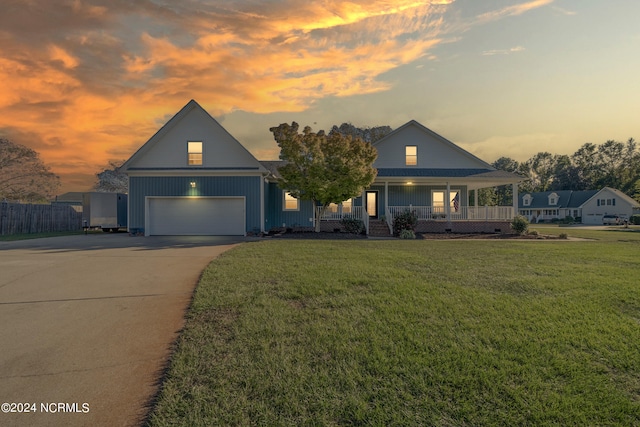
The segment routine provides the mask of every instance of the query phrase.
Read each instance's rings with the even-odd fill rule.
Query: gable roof
[[[379,155],[374,165],[378,172],[376,180],[380,182],[401,182],[416,181],[425,183],[464,182],[472,189],[510,184],[523,181],[525,177],[509,172],[501,171],[414,120],[411,120],[371,145],[377,149]],[[405,146],[417,146],[417,165],[407,165]]]
[[[403,134],[409,133],[412,129],[416,130],[424,135],[423,141],[434,141],[444,149],[454,152],[463,159],[469,161],[463,168],[497,170],[486,162],[460,147],[454,143],[426,127],[415,120],[411,120],[372,144],[380,153],[380,147],[395,139],[399,139]],[[446,165],[442,168],[448,168]]]
[[[287,164],[289,162],[282,160],[276,160],[274,161],[259,161],[262,165],[269,173],[269,178],[276,179],[282,178],[281,174],[279,173],[278,168]]]
[[[125,162],[121,168],[125,172],[136,170],[187,170],[191,171],[234,170],[251,170],[266,173],[267,171],[249,151],[223,127],[205,110],[194,100],[192,99],[164,125],[144,144]],[[242,160],[239,164],[227,164],[216,166],[204,165],[195,167],[186,165],[182,166],[168,165],[147,165],[142,167],[136,163],[143,163],[145,157],[151,154],[162,142],[165,137],[178,128],[182,122],[191,116],[199,114],[203,117],[207,129],[214,131],[221,136],[220,141],[215,142],[231,147]],[[198,137],[202,138],[202,134]]]
[[[580,207],[584,204],[599,192],[598,190],[585,190],[583,191],[573,191],[571,197],[570,203],[568,207],[574,208],[575,207]]]
[[[598,190],[574,191],[570,190],[561,190],[557,191],[535,192],[521,193],[519,197],[519,208],[531,209],[554,208],[579,208],[589,199],[599,192]],[[558,203],[554,205],[549,205],[549,196],[554,193],[558,195]],[[525,196],[530,195],[532,199],[530,204],[525,206],[523,201]]]
[[[613,193],[618,197],[625,201],[634,207],[640,207],[640,203],[631,197],[619,190],[609,187],[604,187],[600,190],[595,190],[594,194],[583,202],[583,204],[592,199],[597,198],[600,193],[605,191],[609,191]]]

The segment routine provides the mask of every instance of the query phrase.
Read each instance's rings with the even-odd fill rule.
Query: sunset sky
[[[357,0],[351,1],[259,0],[3,0],[0,16],[0,137],[32,147],[62,180],[60,192],[89,190],[97,173],[110,160],[126,159],[191,99],[195,99],[260,160],[278,159],[278,149],[268,128],[291,120],[318,130],[348,122],[360,127],[386,125],[396,128],[410,120],[416,120],[488,162],[506,155],[522,162],[541,150],[570,155],[586,142],[640,138],[640,0]]]

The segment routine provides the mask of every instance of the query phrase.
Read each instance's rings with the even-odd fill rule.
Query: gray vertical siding
[[[388,185],[388,202],[390,206],[406,206],[410,205],[419,206],[432,206],[431,194],[433,190],[437,190],[446,191],[446,186],[409,185],[408,185]],[[378,199],[380,215],[384,214],[386,208],[385,203],[385,189],[384,185],[375,185],[366,191],[378,191]],[[460,206],[466,206],[467,196],[467,187],[463,185],[458,186],[451,186],[451,190],[458,189],[461,191],[460,198]]]
[[[129,229],[143,230],[145,226],[145,196],[152,196],[244,196],[246,200],[246,222],[247,232],[259,231],[261,226],[260,219],[260,186],[263,181],[261,177],[257,176],[225,177],[205,177],[201,176],[183,177],[130,177],[129,198]],[[190,185],[191,181],[196,182],[196,188],[192,189]]]
[[[288,227],[312,227],[313,223],[308,220],[313,217],[313,209],[312,202],[307,200],[300,202],[300,211],[283,211],[283,198],[282,191],[276,183],[269,183],[265,192],[266,203],[265,216],[265,230],[267,231],[273,228],[285,226]]]
[[[284,225],[288,227],[310,227],[314,224],[308,220],[313,217],[313,207],[311,201],[300,201],[300,211],[283,211],[282,190],[274,183],[265,183],[262,178],[257,176],[235,177],[131,177],[129,193],[129,229],[144,230],[145,224],[145,196],[244,196],[246,200],[246,232],[258,232],[261,226],[260,211],[260,185],[264,186],[265,208],[265,222],[264,227],[266,231]],[[389,185],[388,201],[390,206],[428,206],[432,205],[431,194],[432,190],[445,190],[446,186],[404,185]],[[374,185],[366,191],[378,191],[379,215],[385,215],[384,185]],[[452,186],[452,188],[461,190],[461,206],[466,205],[467,195],[467,186]],[[362,198],[358,197],[354,199],[354,206],[362,206]],[[192,189],[190,185],[192,181],[196,182],[196,188]]]

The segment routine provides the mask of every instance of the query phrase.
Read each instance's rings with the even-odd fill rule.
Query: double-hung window
[[[446,212],[445,207],[446,192],[439,190],[433,190],[432,193],[432,205],[434,213],[438,213],[442,214]],[[452,213],[458,212],[460,207],[460,192],[456,189],[452,189],[449,194],[450,196],[449,206]]]
[[[405,149],[405,162],[406,166],[416,166],[417,164],[417,146],[406,146]]]
[[[299,200],[292,196],[289,192],[283,191],[283,210],[286,211],[298,211],[299,209]]]
[[[203,165],[203,142],[188,142],[188,164],[193,166],[198,165]]]

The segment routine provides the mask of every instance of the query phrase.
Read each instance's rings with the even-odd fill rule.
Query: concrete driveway
[[[245,238],[205,237],[131,237],[126,234],[108,234],[104,233],[0,243],[0,405],[0,426],[33,426],[58,425],[75,426],[120,426],[139,425],[146,415],[151,400],[155,395],[173,343],[183,325],[184,314],[201,273],[211,260]]]

